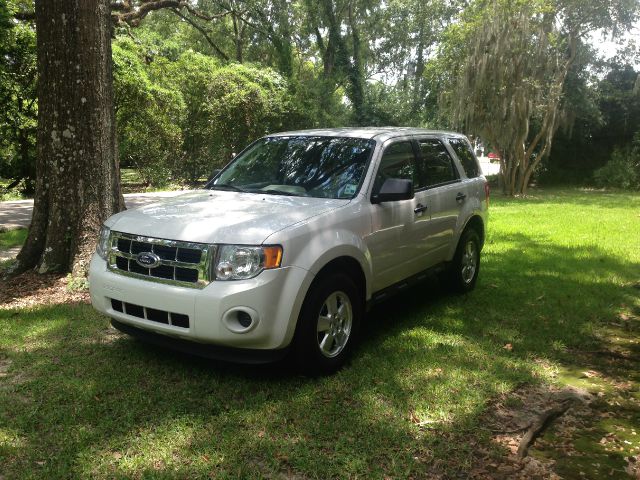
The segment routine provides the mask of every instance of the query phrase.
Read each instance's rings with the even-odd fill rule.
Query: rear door
[[[428,210],[429,216],[429,222],[425,222],[422,234],[423,241],[419,244],[422,251],[420,257],[425,258],[429,267],[447,260],[451,244],[454,240],[456,228],[461,210],[467,196],[457,165],[443,141],[434,137],[421,137],[417,139],[419,169],[423,177],[420,183],[424,184],[423,201]]]

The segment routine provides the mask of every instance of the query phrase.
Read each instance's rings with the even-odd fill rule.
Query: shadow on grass
[[[286,366],[241,367],[198,359],[155,348],[112,332],[107,321],[85,305],[42,308],[24,312],[0,312],[1,340],[6,372],[0,385],[0,469],[10,476],[59,477],[260,477],[298,474],[299,478],[374,477],[423,478],[436,470],[452,477],[469,469],[474,448],[487,437],[479,424],[487,400],[521,383],[539,381],[555,363],[570,361],[565,349],[598,349],[603,341],[598,328],[637,292],[624,285],[636,280],[640,265],[622,262],[595,249],[590,251],[560,247],[521,236],[495,239],[515,247],[499,253],[487,248],[478,288],[471,294],[458,297],[444,294],[436,280],[430,280],[375,308],[363,324],[362,341],[349,367],[331,377],[316,379],[301,377]]]

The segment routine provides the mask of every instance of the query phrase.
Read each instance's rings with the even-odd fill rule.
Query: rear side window
[[[418,180],[416,172],[416,161],[412,143],[408,141],[402,141],[393,144],[386,148],[384,152],[375,178],[373,191],[378,192],[385,180],[390,178],[411,180],[415,189],[421,187]]]
[[[449,143],[460,161],[467,177],[472,178],[478,177],[480,173],[477,162],[467,142],[459,138],[450,138]]]
[[[423,178],[420,183],[428,187],[451,182],[458,179],[458,175],[457,170],[452,159],[443,143],[438,140],[432,139],[426,139],[424,140],[419,140],[419,145],[421,156],[421,166],[420,171]]]

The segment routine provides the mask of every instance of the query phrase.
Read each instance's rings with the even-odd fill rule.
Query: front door
[[[372,257],[373,287],[374,292],[398,282],[422,270],[420,262],[416,257],[416,235],[419,224],[429,219],[429,215],[421,211],[415,212],[419,200],[415,198],[410,200],[387,202],[371,205],[372,232],[365,240]],[[374,180],[372,191],[376,193],[387,178],[408,179],[415,183],[417,177],[415,148],[411,139],[392,142],[385,146]]]

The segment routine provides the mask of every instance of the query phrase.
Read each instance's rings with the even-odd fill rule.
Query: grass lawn
[[[83,304],[0,311],[0,477],[9,478],[169,478],[427,478],[436,474],[465,478],[481,449],[489,459],[503,455],[483,419],[490,401],[525,384],[574,385],[600,394],[592,422],[575,432],[574,455],[564,455],[551,442],[561,434],[551,430],[532,456],[557,459],[556,468],[566,478],[625,478],[626,457],[640,454],[640,370],[638,363],[611,364],[609,357],[588,356],[588,352],[618,349],[639,357],[640,319],[640,194],[537,190],[527,200],[492,198],[490,226],[477,290],[466,296],[445,295],[433,279],[375,308],[365,322],[362,341],[349,367],[328,378],[304,378],[285,366],[243,367],[202,360],[149,346],[113,332],[107,319]],[[614,447],[599,440],[607,435],[621,439]],[[599,374],[584,377],[583,370],[595,370]]]
[[[16,229],[4,232],[0,232],[0,251],[6,250],[15,247],[22,245],[26,239],[27,234],[28,230],[24,228],[20,229]]]

